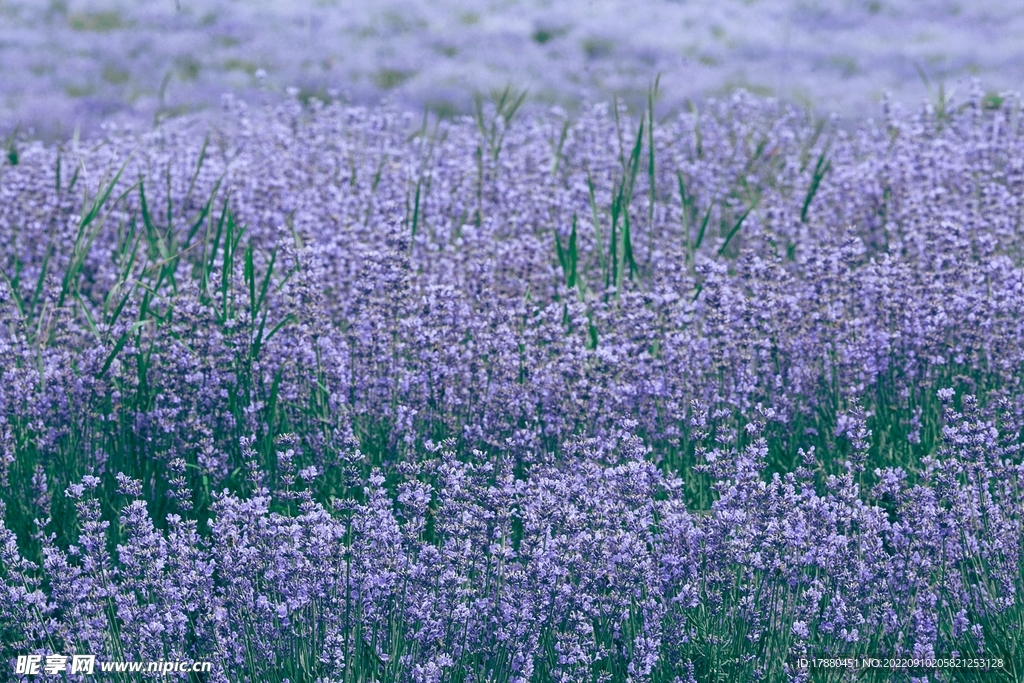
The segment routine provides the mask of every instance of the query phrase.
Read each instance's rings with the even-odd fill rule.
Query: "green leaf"
[[[699,230],[694,246],[694,251],[698,250],[702,243],[711,214],[715,202],[714,198],[706,211]]]
[[[558,232],[555,230],[556,246],[558,258],[563,271],[567,287],[572,288],[576,286],[577,278],[577,217],[574,213],[571,233],[567,250],[563,248]]]
[[[595,244],[599,247],[602,242],[598,212],[595,194],[595,188],[589,168],[587,170],[587,182],[588,186],[589,200],[592,216],[593,225],[595,233]],[[599,269],[604,277],[605,265],[601,249],[596,247],[595,252],[597,253]]]
[[[742,226],[743,223],[747,217],[755,207],[751,206],[742,215],[727,235],[725,240],[718,252],[718,256],[722,255],[735,235],[736,235]]]
[[[417,181],[415,196],[413,214],[412,218],[411,237],[415,238],[418,226],[420,206],[421,190],[421,180]]]
[[[564,273],[568,273],[568,267],[565,253],[563,249],[557,229],[555,230],[556,246],[557,256],[561,267],[562,267]]]
[[[206,157],[206,152],[210,137],[209,133],[207,133],[204,138],[195,172],[192,177],[183,203],[187,202],[192,193],[197,180]]]
[[[211,247],[208,259],[204,259],[201,281],[202,286],[201,290],[208,295],[208,288],[214,265],[222,236],[222,234],[226,219],[229,213],[228,206],[229,199],[227,196],[223,203],[220,217],[218,221],[215,235]]]
[[[569,246],[568,259],[570,266],[568,285],[571,288],[575,286],[578,278],[577,271],[578,254],[577,249],[577,217],[574,212],[572,230],[570,235]]]
[[[826,159],[827,151],[827,146],[818,158],[812,177],[812,180],[802,207],[800,217],[802,222],[806,223],[808,210],[822,180],[831,167],[831,161]]]
[[[97,380],[103,378],[109,369],[118,353],[123,349],[130,335],[133,334],[143,326],[155,321],[151,319],[141,320],[136,322],[125,332],[119,338],[111,352],[107,357],[100,372],[97,376]]]

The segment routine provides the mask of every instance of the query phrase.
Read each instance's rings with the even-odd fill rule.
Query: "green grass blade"
[[[706,232],[706,230],[715,202],[714,198],[706,211],[699,230],[694,246],[694,251],[699,250]]]
[[[233,237],[235,230],[235,223],[233,214],[229,213],[227,221],[223,254],[221,278],[221,287],[220,287],[222,307],[222,320],[229,320],[228,309],[228,295],[230,280],[233,271],[234,257],[233,247],[234,243]]]
[[[691,235],[691,215],[693,212],[693,199],[687,193],[681,171],[676,172],[681,202],[681,215],[684,233],[684,239],[688,257],[691,263],[693,262],[694,252],[694,244]]]
[[[826,155],[828,150],[826,145],[826,149],[822,152],[817,161],[813,174],[811,183],[802,207],[800,216],[801,222],[806,223],[808,210],[822,180],[831,167],[831,161],[827,159]]]
[[[725,251],[731,241],[741,228],[745,220],[755,207],[756,206],[751,206],[745,211],[727,235],[725,240],[717,252],[720,257]]]
[[[73,285],[76,284],[92,244],[98,234],[98,229],[89,236],[89,229],[92,224],[109,198],[120,177],[131,158],[128,158],[121,167],[103,192],[94,199],[89,210],[81,220],[76,238],[71,250],[72,256],[63,278],[57,305],[61,307]],[[134,187],[134,185],[120,195],[114,203],[121,201]]]
[[[292,314],[288,314],[287,316],[274,326],[270,332],[266,336],[263,340],[264,342],[268,341],[281,329],[287,324],[293,321],[294,319]]]
[[[617,95],[613,95],[613,101],[612,106],[613,114],[619,146],[619,161],[624,175],[628,173],[626,160],[624,156],[624,145],[620,119]]]
[[[115,309],[107,323],[109,327],[115,324],[131,295],[132,290],[125,293],[120,302]]]
[[[256,305],[256,310],[260,310],[262,307],[268,291],[274,266],[276,261],[276,256],[277,250],[276,248],[271,251],[271,255],[263,281],[262,285],[261,285],[259,298]]]
[[[164,259],[169,256],[162,236],[152,219],[144,189],[144,182],[140,180],[139,187],[141,210],[144,225],[146,229],[147,240],[150,246],[150,258]]]
[[[223,230],[229,212],[228,207],[229,198],[226,197],[223,203],[221,213],[211,247],[209,257],[203,259],[203,266],[201,276],[201,290],[207,296],[209,296],[208,288],[210,284],[211,277],[219,248]]]
[[[813,148],[822,134],[827,123],[825,119],[822,119],[817,122],[813,131],[808,141],[801,149],[801,164],[798,171],[802,173],[805,171],[810,160],[810,152]]]
[[[264,311],[261,317],[260,323],[257,330],[254,335],[252,346],[252,358],[258,358],[263,340],[263,334],[268,313],[267,311]]]
[[[694,137],[696,158],[699,160],[703,159],[703,138],[700,120],[700,114],[699,110],[691,100],[689,103],[689,108],[694,120]]]
[[[172,216],[173,208],[172,202],[173,194],[170,169],[170,164],[168,164],[165,175],[166,179],[166,238],[169,244],[168,249],[169,252],[174,251],[173,244],[174,239],[173,224],[173,220]]]
[[[605,289],[618,282],[618,221],[623,200],[623,188],[620,184],[613,200],[611,210],[611,233],[609,243],[609,268],[606,274],[605,281]]]
[[[114,347],[106,359],[101,370],[97,376],[97,380],[103,378],[109,369],[117,355],[125,346],[130,335],[134,333],[146,324],[153,322],[150,318],[146,320],[140,320],[136,322],[125,332],[120,336]]]
[[[631,229],[628,211],[626,211],[624,215],[623,244],[623,257],[628,268],[628,277],[632,281],[634,274],[638,272],[638,268],[634,258],[633,249],[631,241]]]
[[[89,311],[88,307],[82,297],[80,292],[75,291],[75,297],[78,302],[85,317],[90,330],[98,340],[100,337],[100,333],[91,313]]]
[[[44,282],[50,259],[53,254],[54,250],[52,242],[47,248],[33,294],[32,300],[27,312],[33,314],[42,294]]]
[[[564,274],[566,284],[570,289],[575,287],[578,278],[577,271],[577,215],[574,213],[571,233],[569,239],[568,248],[563,248],[558,232],[555,230],[556,248],[559,262]]]
[[[81,167],[80,165],[76,166],[68,185],[67,191],[70,193],[73,189],[78,179]]]
[[[8,286],[8,288],[11,292],[19,312],[20,316],[24,319],[26,314],[24,302],[21,296],[16,280],[12,280],[4,271],[0,270],[0,274],[4,279]]]
[[[7,160],[11,166],[15,166],[19,164],[19,152],[17,146],[17,137],[20,131],[21,126],[19,122],[15,127],[14,131],[10,135],[5,143],[7,150]]]
[[[411,237],[415,238],[418,226],[419,219],[421,192],[421,181],[418,179],[416,188],[412,220]]]
[[[223,180],[224,176],[222,175],[215,184],[211,195],[202,208],[198,217],[193,223],[189,230],[185,244],[190,245],[202,224],[209,214],[213,201],[220,186]]]
[[[595,242],[599,268],[602,274],[602,279],[604,278],[605,264],[602,251],[600,247],[602,240],[596,200],[594,183],[589,168],[587,170],[587,180],[589,199],[595,236]]]
[[[562,246],[557,228],[555,231],[556,247],[556,251],[559,263],[563,270],[563,274],[568,278],[568,266],[565,252]]]
[[[636,179],[638,175],[640,161],[642,150],[645,122],[641,119],[636,141],[630,155],[628,168],[629,176],[629,183],[626,191],[627,205],[631,201]]]
[[[570,122],[568,119],[564,122],[556,148],[552,168],[552,176],[557,175],[560,164],[562,158],[562,154],[568,131],[570,127]]]
[[[654,210],[656,198],[656,175],[654,133],[654,104],[657,97],[660,80],[660,72],[656,77],[654,84],[648,95],[648,174],[649,188],[648,221],[649,240],[648,259],[653,255],[654,234]]]
[[[187,191],[185,197],[184,202],[187,202],[192,193],[206,157],[206,153],[210,137],[209,133],[207,133],[204,138],[195,172],[192,177]]]
[[[253,258],[253,247],[251,239],[244,253],[243,273],[249,293],[250,307],[250,320],[254,322],[256,315],[256,293],[255,276]]]
[[[577,271],[578,254],[577,251],[577,217],[574,212],[572,228],[569,241],[568,260],[570,268],[568,286],[571,288],[575,286],[578,278]]]
[[[96,197],[90,209],[80,222],[80,229],[83,229],[90,225],[106,202],[120,178],[121,175],[131,159],[131,157],[124,162],[102,194]]]

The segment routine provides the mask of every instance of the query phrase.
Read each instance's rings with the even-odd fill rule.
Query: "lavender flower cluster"
[[[602,104],[573,120],[557,109],[528,121],[515,118],[518,100],[506,90],[472,117],[434,121],[396,111],[292,100],[259,111],[226,97],[227,123],[204,134],[180,119],[142,136],[115,131],[90,146],[13,142],[0,169],[0,537],[0,659],[31,653],[93,654],[113,659],[219,661],[214,681],[566,681],[827,680],[795,663],[805,656],[994,657],[1004,662],[985,681],[1021,676],[1024,572],[1024,391],[1024,230],[1024,121],[1019,97],[982,97],[908,113],[894,106],[854,131],[743,93],[664,119]],[[962,670],[869,672],[880,680],[970,680]]]

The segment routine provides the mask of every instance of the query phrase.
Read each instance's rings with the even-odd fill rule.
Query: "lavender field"
[[[0,191],[0,680],[418,683],[684,683],[712,681],[1024,681],[1024,103],[1019,95],[974,84],[952,93],[926,73],[1002,73],[1019,15],[977,2],[948,35],[985,37],[999,18],[1007,30],[981,47],[948,39],[941,58],[916,42],[887,76],[897,87],[913,81],[930,103],[905,107],[906,93],[870,102],[883,79],[857,65],[897,64],[882,46],[834,63],[844,79],[812,67],[823,46],[805,35],[798,69],[761,43],[748,11],[782,26],[777,4],[744,3],[715,16],[684,6],[665,8],[667,20],[714,20],[713,38],[646,91],[646,72],[670,67],[680,46],[639,34],[640,13],[625,13],[620,36],[569,12],[512,20],[514,5],[453,10],[451,26],[413,12],[336,20],[318,8],[250,41],[247,28],[281,7],[219,6],[210,18],[186,1],[94,11],[53,1],[46,10],[5,2],[0,57],[21,80],[5,89]],[[210,674],[18,675],[17,656],[92,653],[101,659],[211,661]],[[355,35],[344,95],[302,60],[315,34]],[[905,3],[867,3],[854,9],[896,30],[933,25]],[[807,15],[852,50],[862,30],[819,8]],[[899,657],[911,666],[805,667],[815,658]],[[482,66],[500,36],[523,55],[467,75],[453,65]],[[139,28],[176,37],[120,62]],[[784,102],[810,97],[842,111],[831,118]],[[525,64],[540,92],[501,86]],[[420,47],[406,54],[373,51],[398,35]],[[265,56],[284,36],[299,47],[278,59]],[[765,70],[708,92],[755,62]],[[385,91],[390,101],[353,104]],[[500,86],[473,99],[470,87]]]
[[[0,658],[15,681],[13,661],[22,654],[85,653],[111,659],[211,661],[212,674],[158,676],[182,681],[368,682],[1015,681],[1024,677],[1024,464],[1024,113],[1019,96],[974,91],[910,110],[888,101],[853,128],[742,91],[661,117],[654,111],[610,104],[526,114],[512,88],[480,99],[471,116],[415,116],[398,107],[357,107],[292,93],[266,108],[225,95],[220,125],[175,116],[145,134],[108,127],[105,137],[48,144],[12,137],[0,162]],[[920,667],[867,669],[803,668],[800,657],[915,657]],[[934,657],[979,662],[970,668],[930,668]]]

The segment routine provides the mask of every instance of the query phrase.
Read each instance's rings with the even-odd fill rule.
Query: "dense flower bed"
[[[742,94],[663,120],[601,105],[572,121],[558,111],[530,120],[515,119],[517,99],[508,91],[468,118],[436,122],[394,112],[290,101],[260,112],[227,98],[228,123],[205,136],[179,120],[141,137],[114,132],[91,147],[13,143],[0,170],[0,461],[3,551],[0,560],[0,645],[5,661],[26,653],[89,653],[108,658],[214,661],[217,681],[549,681],[842,680],[841,673],[801,670],[798,656],[996,657],[1005,661],[1000,672],[874,670],[872,680],[1013,680],[1022,674],[1022,431],[1024,135],[1019,98],[981,97],[912,114],[889,108],[854,132]]]

